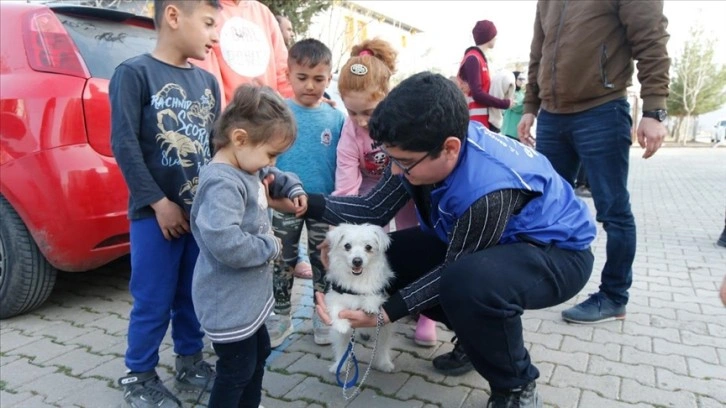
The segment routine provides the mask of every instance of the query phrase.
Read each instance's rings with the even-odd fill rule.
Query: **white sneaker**
[[[330,326],[323,323],[315,310],[314,309],[312,318],[313,326],[313,330],[314,340],[315,344],[320,345],[327,345],[331,344],[330,336]]]
[[[273,348],[280,346],[293,331],[292,323],[290,315],[274,314],[268,317],[265,323],[269,333],[271,346]]]

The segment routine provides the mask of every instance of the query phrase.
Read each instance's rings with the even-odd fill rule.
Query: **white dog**
[[[358,225],[342,224],[328,232],[327,237],[330,246],[329,265],[326,278],[331,284],[331,288],[324,297],[332,322],[330,336],[335,356],[335,360],[329,371],[335,373],[339,363],[344,356],[351,335],[352,329],[349,321],[338,317],[339,312],[345,309],[358,309],[378,315],[381,306],[388,297],[385,291],[394,275],[388,264],[385,253],[390,244],[390,238],[381,227],[369,224]],[[390,354],[390,345],[391,329],[390,325],[385,325],[380,328],[372,367],[384,372],[391,372],[394,368]],[[364,329],[357,329],[368,333],[373,337],[377,331],[374,327]]]

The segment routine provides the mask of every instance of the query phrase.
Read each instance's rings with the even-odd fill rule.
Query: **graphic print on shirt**
[[[330,146],[333,137],[332,132],[330,129],[325,129],[321,134],[321,144],[325,145],[326,146]]]
[[[259,225],[258,234],[264,234],[271,232],[269,225],[267,221],[270,218],[267,216],[268,204],[265,186],[262,182],[258,182],[257,203],[259,210]]]
[[[189,176],[189,180],[181,186],[178,194],[182,201],[190,205],[197,189],[199,168],[207,162],[210,155],[208,130],[215,119],[214,108],[217,102],[211,89],[207,89],[197,102],[188,99],[186,91],[180,85],[169,83],[151,97],[151,107],[156,110],[157,128],[156,140],[161,152],[161,165],[167,167],[181,166]]]
[[[365,171],[370,175],[377,176],[382,175],[386,166],[388,165],[389,159],[387,155],[381,150],[374,150],[364,154]]]
[[[258,199],[257,203],[259,208],[261,212],[265,212],[268,208],[268,204],[266,192],[264,184],[260,181],[258,184]]]
[[[226,21],[223,26],[220,32],[220,48],[223,58],[232,70],[241,76],[252,77],[263,75],[268,67],[271,53],[269,37],[261,27],[250,21],[237,16]]]

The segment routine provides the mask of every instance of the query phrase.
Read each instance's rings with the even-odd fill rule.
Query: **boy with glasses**
[[[445,324],[456,333],[458,340],[450,357],[465,354],[477,372],[489,382],[492,392],[487,407],[542,407],[535,385],[539,372],[532,363],[523,341],[521,315],[525,309],[539,309],[557,305],[571,298],[583,288],[592,271],[593,257],[590,247],[596,232],[595,224],[586,205],[576,197],[570,185],[556,173],[545,157],[516,141],[490,131],[470,120],[466,100],[455,84],[440,75],[424,72],[402,81],[375,109],[369,123],[371,138],[385,148],[391,160],[380,182],[365,197],[310,196],[307,216],[333,224],[345,222],[385,225],[410,198],[414,200],[421,226],[392,233],[392,244],[386,255],[396,276],[389,290],[390,297],[376,316],[357,310],[345,310],[338,316],[350,320],[352,327],[375,327],[378,319],[388,324],[410,314],[420,313]],[[329,322],[323,296],[318,296],[318,312],[324,322]]]

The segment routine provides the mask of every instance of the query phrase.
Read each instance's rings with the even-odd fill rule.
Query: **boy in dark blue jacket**
[[[214,121],[220,114],[220,90],[215,78],[207,72],[189,63],[188,58],[203,59],[219,39],[215,28],[220,6],[217,0],[155,0],[155,22],[158,33],[157,45],[151,53],[131,58],[118,66],[109,85],[112,114],[111,145],[130,192],[128,216],[130,220],[131,268],[130,292],[133,298],[125,360],[129,373],[118,381],[124,389],[124,399],[131,407],[180,407],[181,403],[162,383],[155,370],[159,360],[159,348],[171,320],[174,351],[177,355],[175,381],[177,388],[193,390],[211,389],[215,374],[213,368],[202,359],[203,335],[192,304],[191,291],[192,276],[199,250],[191,233],[188,219],[198,180],[199,169],[210,160],[209,138]]]

